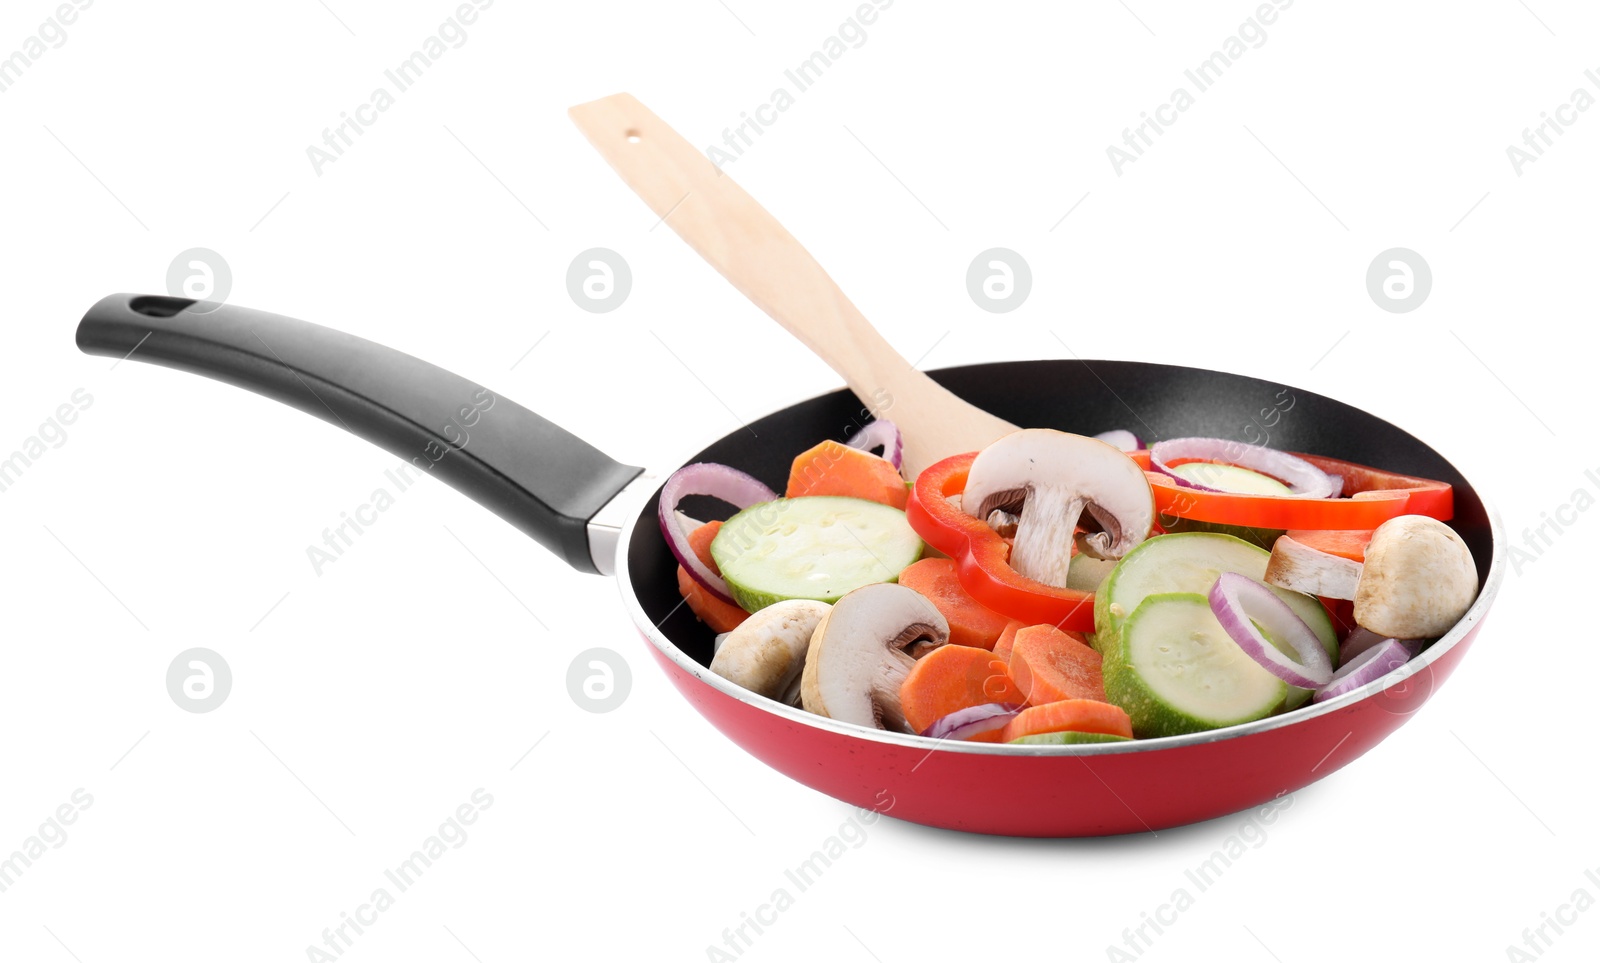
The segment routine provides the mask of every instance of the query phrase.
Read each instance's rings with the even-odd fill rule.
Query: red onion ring
[[[1229,636],[1254,660],[1273,675],[1292,685],[1307,689],[1317,689],[1329,683],[1333,676],[1333,669],[1322,643],[1313,630],[1280,598],[1266,584],[1235,573],[1222,573],[1208,595],[1210,607]],[[1298,662],[1283,652],[1257,629],[1255,623],[1289,644],[1298,657]]]
[[[877,447],[883,447],[883,457],[891,463],[896,470],[900,469],[902,464],[903,442],[902,434],[894,423],[888,419],[878,418],[847,439],[846,446],[868,452]]]
[[[991,703],[972,706],[955,711],[935,721],[921,734],[926,737],[948,739],[968,739],[975,735],[1002,728],[1021,711],[1022,707],[1008,703]]]
[[[1346,665],[1358,657],[1390,638],[1358,626],[1349,633],[1341,643],[1339,661],[1341,667]],[[1426,644],[1427,639],[1401,639],[1397,641],[1408,651],[1413,658],[1421,653]]]
[[[1312,698],[1313,703],[1325,701],[1355,690],[1375,681],[1408,662],[1413,656],[1408,646],[1399,640],[1385,639],[1361,653],[1334,673],[1330,681],[1315,692]]]
[[[668,478],[661,491],[658,507],[658,518],[661,530],[673,555],[695,581],[716,597],[730,604],[736,603],[727,584],[722,578],[701,562],[689,545],[688,534],[677,521],[676,508],[683,498],[693,495],[710,496],[728,503],[741,510],[779,497],[774,491],[752,476],[727,466],[714,463],[695,463],[681,468]]]
[[[1337,489],[1342,487],[1342,482],[1337,486],[1329,475],[1308,462],[1289,453],[1254,445],[1214,438],[1180,438],[1157,442],[1150,447],[1152,469],[1170,477],[1180,486],[1208,492],[1219,492],[1223,490],[1205,486],[1179,476],[1166,463],[1172,460],[1183,459],[1218,462],[1255,471],[1280,480],[1290,488],[1292,495],[1311,498],[1336,497]]]
[[[1142,450],[1144,446],[1140,438],[1130,431],[1123,429],[1114,429],[1094,435],[1093,437],[1123,451],[1129,452]]]

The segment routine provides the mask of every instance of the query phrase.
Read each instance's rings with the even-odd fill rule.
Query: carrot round
[[[678,570],[678,589],[686,604],[696,617],[715,632],[720,633],[731,631],[749,617],[749,613],[738,606],[726,602],[712,595],[691,576],[680,564]]]
[[[1123,736],[1129,738],[1133,736],[1130,718],[1124,710],[1113,704],[1088,699],[1073,699],[1033,707],[1023,710],[1002,729],[1001,742],[1009,742],[1023,736],[1066,731],[1089,732]]]
[[[961,709],[989,703],[1011,703],[1019,705],[1025,701],[1022,693],[1009,676],[1006,665],[986,649],[946,644],[917,660],[900,687],[901,710],[913,732],[921,733],[939,719]]]
[[[1037,706],[1065,700],[1083,699],[1105,701],[1106,697],[1102,675],[1101,654],[1086,644],[1078,633],[1069,633],[1048,625],[1038,625],[1020,629],[1015,634],[1008,665],[1012,677],[1030,705]]]
[[[1026,626],[1024,622],[1013,620],[1008,622],[997,639],[992,650],[995,656],[1009,665],[1016,633]]]
[[[724,523],[719,520],[715,520],[703,524],[693,530],[689,535],[688,542],[690,548],[701,562],[707,566],[712,572],[720,576],[720,569],[711,554],[710,545]]]
[[[900,571],[898,583],[920,593],[933,602],[949,624],[951,644],[988,649],[993,649],[1008,621],[1007,617],[998,613],[976,601],[960,584],[955,561],[947,558],[924,558]]]
[[[677,573],[679,592],[695,616],[714,631],[720,633],[730,631],[744,621],[750,614],[738,606],[719,599],[694,580],[680,564]],[[690,533],[688,541],[691,549],[702,562],[714,572],[720,573],[710,553],[710,544],[723,523],[719,521],[711,521],[700,526]]]
[[[905,510],[909,492],[904,479],[888,460],[829,439],[800,454],[793,460],[785,497],[824,495],[862,498]]]

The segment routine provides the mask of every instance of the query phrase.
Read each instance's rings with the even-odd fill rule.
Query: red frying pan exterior
[[[1246,735],[1136,751],[1019,756],[1013,753],[935,751],[925,747],[878,741],[809,726],[707,685],[653,643],[650,651],[675,686],[718,729],[752,755],[791,778],[845,802],[923,825],[985,834],[1038,837],[1074,837],[1153,832],[1237,812],[1294,791],[1347,765],[1398,728],[1424,699],[1370,697],[1331,712]],[[1427,694],[1451,673],[1477,632],[1476,628],[1410,680],[1409,684]]]
[[[1039,747],[1033,755],[993,744],[950,745],[908,736],[873,735],[748,695],[697,666],[643,619],[640,633],[674,685],[715,727],[752,755],[799,782],[851,804],[924,825],[985,834],[1040,837],[1077,837],[1152,832],[1237,812],[1294,791],[1347,765],[1402,725],[1452,673],[1478,632],[1488,599],[1482,597],[1462,627],[1438,643],[1382,691],[1359,698],[1345,698],[1258,723],[1193,736],[1105,746]]]

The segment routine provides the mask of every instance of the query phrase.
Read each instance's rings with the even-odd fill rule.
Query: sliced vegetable
[[[1242,492],[1269,495],[1292,494],[1309,498],[1330,498],[1338,494],[1329,475],[1306,460],[1282,451],[1223,439],[1190,437],[1160,441],[1150,447],[1150,459],[1153,470],[1176,479],[1181,486],[1212,492],[1242,491],[1223,485],[1204,483],[1177,473],[1171,465],[1180,460],[1205,463],[1216,470],[1206,475],[1203,469],[1191,469],[1190,475],[1198,474],[1213,481],[1233,482],[1243,486]],[[1258,477],[1267,476],[1267,481],[1278,481],[1277,486],[1265,486],[1240,474],[1222,471],[1228,467],[1247,470]]]
[[[1453,515],[1453,487],[1447,482],[1402,474],[1325,456],[1303,453],[1294,454],[1328,473],[1343,478],[1343,496],[1354,499],[1397,500],[1403,501],[1403,507],[1393,514],[1418,514],[1449,522]],[[1378,525],[1349,524],[1334,526],[1304,526],[1313,528],[1372,529]]]
[[[1389,472],[1335,459],[1299,453],[1283,453],[1299,458],[1331,477],[1339,476],[1345,497],[1275,496],[1206,491],[1182,485],[1179,480],[1155,470],[1148,472],[1159,516],[1229,525],[1280,530],[1300,529],[1323,530],[1373,530],[1390,518],[1410,513],[1448,520],[1453,512],[1453,489],[1448,483]],[[1138,461],[1142,453],[1133,453],[1129,456]]]
[[[1104,733],[1062,731],[1023,736],[1010,740],[1008,744],[1029,745],[1068,745],[1124,742],[1131,741],[1129,737]]]
[[[1328,653],[1314,631],[1266,584],[1235,573],[1222,573],[1208,595],[1211,608],[1224,629],[1245,653],[1274,675],[1293,686],[1314,689],[1327,684],[1334,671]],[[1293,652],[1293,657],[1264,635],[1263,630],[1271,633],[1275,639],[1288,643]]]
[[[1379,679],[1408,662],[1414,656],[1403,643],[1394,639],[1386,639],[1356,656],[1335,673],[1328,684],[1318,689],[1312,698],[1312,702],[1322,702],[1355,690]]]
[[[1013,703],[998,704],[987,703],[958,710],[936,721],[921,734],[928,737],[971,741],[998,742],[1001,730],[1024,707]]]
[[[743,622],[750,614],[736,604],[724,602],[699,583],[680,565],[678,569],[678,590],[691,612],[714,632],[721,633],[729,632]]]
[[[911,731],[901,708],[900,688],[916,659],[945,645],[949,629],[937,609],[921,594],[892,583],[878,583],[859,588],[840,598],[820,621],[811,637],[801,678],[802,708],[830,718],[867,727],[902,732]]]
[[[1017,632],[1026,626],[1020,621],[1013,620],[1007,623],[992,649],[994,655],[1009,666],[1009,662],[1013,649],[1014,640]]]
[[[1064,632],[1051,626],[1040,625],[1024,628],[1016,632],[1008,664],[1011,676],[1029,704],[1034,706],[1072,699],[1106,700],[1101,655],[1085,643],[1080,634]]]
[[[992,649],[1009,621],[1006,617],[979,603],[961,586],[954,560],[942,558],[924,558],[911,564],[900,573],[898,583],[921,593],[930,599],[946,618],[950,627],[950,644]]]
[[[690,550],[696,559],[709,568],[713,574],[720,574],[710,550],[711,543],[724,523],[718,519],[705,523],[697,523],[680,514],[691,526],[687,541]]]
[[[1390,638],[1358,626],[1341,641],[1340,654],[1340,667],[1342,667]],[[1426,640],[1398,640],[1413,657],[1420,653],[1425,646]]]
[[[1347,600],[1355,598],[1362,571],[1361,563],[1309,547],[1285,534],[1275,541],[1263,580],[1272,585],[1325,598]]]
[[[891,581],[920,556],[924,546],[899,510],[863,499],[830,496],[777,499],[747,508],[725,523],[712,542],[711,552],[735,600],[751,612],[783,599],[806,598],[830,602],[863,585]]]
[[[800,705],[800,680],[810,639],[816,627],[830,609],[826,603],[809,600],[789,600],[771,605],[752,615],[730,632],[717,649],[709,667],[711,671],[754,693],[792,705]]]
[[[696,617],[715,632],[728,633],[745,621],[749,613],[737,605],[724,601],[694,579],[683,566],[678,565],[678,586],[680,594]],[[687,537],[686,542],[692,555],[714,575],[718,572],[710,553],[710,544],[723,523],[719,520],[695,526]]]
[[[1373,530],[1292,530],[1285,533],[1305,547],[1358,562],[1364,561],[1366,548],[1372,538]]]
[[[1106,443],[1125,452],[1131,452],[1143,449],[1144,445],[1139,437],[1132,432],[1124,429],[1114,429],[1094,435],[1095,439]]]
[[[1288,694],[1289,686],[1245,654],[1223,629],[1204,595],[1197,593],[1163,593],[1145,597],[1122,625],[1120,645],[1114,655],[1108,654],[1104,663],[1104,679],[1108,700],[1125,709],[1132,721],[1133,734],[1141,738],[1200,732],[1264,718],[1278,709]]]
[[[776,493],[752,476],[727,466],[713,463],[695,463],[675,471],[663,485],[658,502],[658,521],[672,554],[691,577],[714,597],[726,603],[737,604],[733,594],[726,582],[705,562],[699,558],[688,544],[688,534],[679,523],[678,505],[686,496],[699,495],[717,498],[741,510],[777,498]]]
[[[1182,482],[1199,489],[1213,491],[1278,496],[1295,494],[1290,487],[1263,473],[1239,466],[1200,461],[1173,464],[1166,472]]]
[[[1026,708],[1010,721],[1002,731],[1001,742],[1010,742],[1023,737],[1047,733],[1070,732],[1106,734],[1131,738],[1134,733],[1129,715],[1116,705],[1093,700],[1075,699]]]
[[[986,519],[996,510],[1017,514],[1016,531],[1008,565],[1019,574],[1050,587],[1065,587],[1073,542],[1084,554],[1103,559],[1118,559],[1147,537],[1154,518],[1150,486],[1136,465],[1115,448],[1091,438],[1050,429],[1023,429],[1002,437],[979,452],[970,465],[960,508],[973,518]],[[1090,532],[1076,534],[1081,520]]]
[[[882,456],[898,471],[902,466],[903,439],[900,431],[894,423],[888,419],[878,418],[850,437],[846,443],[849,447],[866,451],[880,447],[884,450]]]
[[[1009,675],[1007,666],[986,649],[946,644],[921,658],[909,670],[900,687],[900,705],[906,721],[913,731],[923,732],[941,718],[963,709],[990,703],[1022,704],[1027,700]]]
[[[822,496],[844,496],[876,502],[898,509],[904,509],[907,498],[906,484],[890,461],[829,439],[820,443],[796,457],[792,463],[785,497]]]
[[[1065,588],[1090,593],[1096,591],[1117,564],[1117,560],[1095,558],[1079,552],[1071,557]]]
[[[1115,649],[1123,623],[1147,596],[1168,593],[1208,593],[1221,573],[1232,572],[1257,580],[1263,578],[1271,555],[1265,550],[1232,536],[1209,533],[1166,534],[1149,540],[1123,559],[1095,596],[1095,646],[1107,656]],[[1274,587],[1273,591],[1313,628],[1331,660],[1338,652],[1338,637],[1325,609],[1316,598]]]

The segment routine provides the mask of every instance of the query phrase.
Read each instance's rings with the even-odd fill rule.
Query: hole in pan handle
[[[158,364],[213,378],[276,400],[336,425],[410,462],[419,474],[431,474],[498,514],[582,572],[610,572],[611,558],[597,560],[590,547],[589,520],[642,471],[619,463],[550,421],[483,386],[407,354],[337,330],[240,306],[204,302],[204,311],[189,310],[196,302],[160,296],[116,294],[95,303],[79,324],[75,340],[83,352]]]

